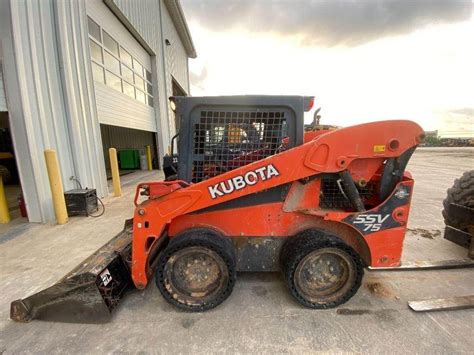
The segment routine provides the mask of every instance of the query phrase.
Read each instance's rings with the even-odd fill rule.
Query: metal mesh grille
[[[287,135],[287,120],[283,111],[201,111],[199,122],[195,124],[194,133],[193,182],[198,182],[275,154],[283,149],[282,141]]]
[[[320,204],[320,208],[351,210],[353,209],[352,205],[349,200],[346,196],[344,191],[343,186],[338,177],[331,177],[329,178],[323,178],[321,181]],[[373,196],[375,187],[375,186],[372,182],[363,187],[357,187],[361,198],[365,205]]]

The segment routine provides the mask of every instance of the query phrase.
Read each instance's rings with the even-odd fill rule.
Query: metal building
[[[38,0],[5,0],[0,3],[0,75],[0,110],[2,114],[1,124],[8,127],[11,135],[16,163],[30,222],[48,222],[54,219],[51,197],[43,154],[44,149],[57,149],[65,191],[75,187],[72,177],[77,178],[85,186],[96,188],[99,196],[107,195],[107,173],[108,161],[105,153],[108,147],[123,144],[141,146],[152,144],[156,167],[165,152],[175,131],[175,120],[167,98],[174,94],[189,95],[188,59],[197,57],[179,0],[76,0],[72,1]]]

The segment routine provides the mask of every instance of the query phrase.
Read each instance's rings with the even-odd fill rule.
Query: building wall
[[[100,123],[149,131],[156,132],[156,122],[147,118],[154,115],[154,108],[140,103],[133,99],[128,97],[121,93],[109,88],[103,84],[95,82],[95,91],[96,97],[100,105],[97,106],[98,114]]]
[[[90,68],[87,29],[87,19],[84,0],[78,0],[71,2],[60,2],[52,0],[1,1],[0,21],[6,90],[12,135],[17,163],[30,222],[49,222],[55,220],[43,151],[51,148],[57,151],[63,186],[66,191],[75,186],[69,177],[74,176],[85,186],[95,186],[100,197],[107,195],[107,185],[100,132],[96,109]]]
[[[172,86],[172,79],[174,78],[181,88],[189,95],[188,66],[188,56],[172,20],[169,12],[165,5],[163,8],[162,14],[163,28],[163,36],[165,40],[168,39],[171,45],[164,47],[166,62],[166,71],[168,74],[166,77],[166,97],[169,97],[173,95]],[[167,106],[168,116],[170,123],[171,136],[175,135],[176,131],[174,115],[169,105]]]
[[[10,3],[2,2],[1,14],[3,61],[9,100],[11,129],[16,155],[19,162],[19,171],[23,184],[25,198],[32,221],[52,220],[54,217],[52,208],[46,208],[51,198],[43,155],[43,150],[51,148],[62,152],[59,159],[62,176],[66,188],[73,186],[68,183],[69,176],[73,175],[72,154],[68,143],[69,135],[65,118],[66,110],[62,94],[61,77],[59,70],[57,39],[55,32],[53,13],[53,2],[49,0],[38,2],[14,1]]]
[[[167,88],[171,91],[171,76],[175,77],[174,78],[187,94],[189,94],[188,77],[188,57],[185,49],[182,43],[178,33],[167,8],[164,5],[162,14],[163,24],[163,37],[169,40],[171,45],[169,46],[165,46],[165,52],[167,72],[172,75],[168,75],[168,83]]]
[[[0,2],[1,57],[12,133],[18,166],[30,222],[54,222],[54,214],[43,152],[46,149],[55,149],[58,153],[64,190],[75,187],[70,176],[78,178],[84,186],[96,187],[100,197],[108,194],[102,141],[96,103],[97,99],[92,76],[87,25],[87,2],[101,0],[81,0],[67,1],[45,0],[9,0]],[[184,89],[188,91],[187,70],[187,57],[172,27],[172,23],[165,12],[163,22],[159,17],[165,10],[163,1],[147,0],[138,1],[120,0],[103,0],[109,9],[115,14],[151,57],[154,94],[156,99],[154,111],[160,156],[166,151],[174,125],[172,115],[168,115],[168,98],[171,92],[171,75],[175,78]],[[164,31],[175,47],[166,57],[163,50]]]
[[[167,113],[167,117],[159,120],[160,125],[163,130],[169,129],[169,134],[163,132],[163,140],[161,152],[165,152],[169,144],[170,138],[175,133],[174,120],[174,115],[169,106],[168,98],[172,95],[172,86],[171,82],[172,76],[189,95],[188,67],[188,56],[173,22],[169,12],[163,0],[156,1],[152,0],[146,0],[138,2],[133,2],[126,0],[113,0],[113,4],[119,8],[119,9],[136,29],[141,37],[145,40],[154,53],[164,53],[165,61],[159,56],[155,56],[156,70],[160,112]],[[165,39],[169,39],[171,46],[165,46]],[[161,13],[161,19],[153,15]],[[159,32],[162,36],[155,36]]]
[[[141,1],[117,0],[106,0],[105,2],[117,16],[130,24],[136,30],[136,36],[140,38],[144,43],[152,58],[152,66],[153,86],[155,91],[155,114],[158,133],[158,152],[161,156],[165,152],[170,140],[170,128],[169,121],[166,115],[168,108],[168,103],[165,76],[166,68],[163,56],[162,26],[159,16],[162,6],[161,0],[145,0]]]
[[[155,132],[157,127],[154,107],[152,107],[126,95],[102,83],[95,81],[94,84],[97,103],[98,118],[100,123]],[[101,0],[88,0],[86,3],[87,12],[88,16],[113,38],[129,53],[143,65],[148,71],[152,72],[152,65],[150,56],[125,27]]]
[[[0,112],[4,112],[7,111],[6,97],[5,95],[3,77],[3,73],[1,61],[0,59]]]

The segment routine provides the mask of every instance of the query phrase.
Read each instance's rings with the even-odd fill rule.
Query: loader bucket
[[[131,278],[129,265],[131,257],[131,241],[133,220],[129,219],[125,223],[124,229],[107,243],[71,271],[54,285],[29,297],[11,302],[11,319],[21,322],[28,322],[35,319],[73,323],[104,323],[110,320],[112,311],[116,307],[123,296],[134,288]]]

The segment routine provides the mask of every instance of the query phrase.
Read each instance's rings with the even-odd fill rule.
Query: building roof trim
[[[192,58],[196,58],[197,54],[186,19],[179,0],[164,0],[165,5],[170,13],[173,22],[189,57]]]

